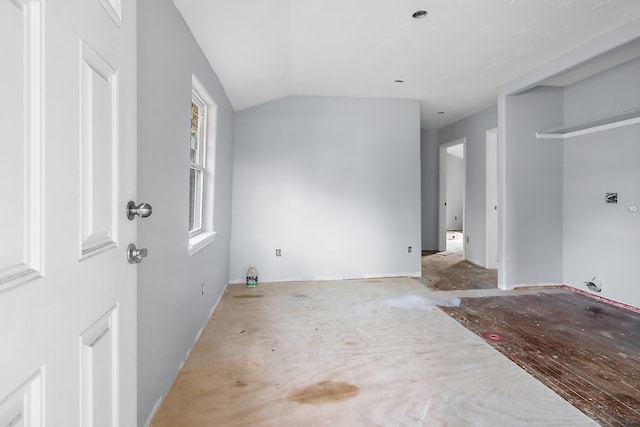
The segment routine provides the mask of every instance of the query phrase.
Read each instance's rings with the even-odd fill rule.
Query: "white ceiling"
[[[557,57],[640,16],[640,0],[267,0],[173,0],[218,76],[234,108],[239,110],[291,95],[403,98],[419,99],[421,104],[421,128],[435,129],[495,104],[497,88]],[[429,11],[426,18],[417,20],[410,15],[420,9]]]

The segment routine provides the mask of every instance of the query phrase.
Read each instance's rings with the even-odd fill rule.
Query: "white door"
[[[497,128],[486,132],[486,269],[494,269],[498,268],[498,152],[497,150],[498,132]]]
[[[135,200],[136,130],[136,0],[0,0],[0,173],[0,426],[136,426],[136,267],[126,262],[126,247],[136,239],[136,223],[125,218],[126,201]]]

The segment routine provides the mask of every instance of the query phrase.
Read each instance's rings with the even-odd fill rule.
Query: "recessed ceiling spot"
[[[440,111],[436,114],[443,115],[444,113],[444,111]]]
[[[418,10],[412,14],[412,17],[415,19],[420,19],[426,17],[428,12],[424,10]]]
[[[394,83],[404,83],[404,80],[398,79],[394,81],[396,82]]]

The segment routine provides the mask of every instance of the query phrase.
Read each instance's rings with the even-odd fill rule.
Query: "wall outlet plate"
[[[412,253],[412,246],[408,246],[408,251],[407,249],[408,253]]]

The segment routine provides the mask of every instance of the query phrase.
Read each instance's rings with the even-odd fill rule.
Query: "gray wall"
[[[521,136],[527,137],[528,133],[520,135],[511,122],[511,110],[510,106],[516,95],[536,86],[548,79],[568,70],[580,70],[583,65],[588,65],[594,59],[628,43],[640,40],[640,20],[636,20],[623,25],[612,31],[587,42],[583,45],[506,84],[498,89],[499,141],[499,200],[502,207],[499,211],[500,220],[499,261],[498,283],[500,288],[507,289],[519,282],[518,265],[521,257],[517,233],[510,233],[514,228],[527,226],[527,220],[533,216],[518,208],[518,202],[509,200],[520,190],[528,188],[523,179],[519,179],[518,163],[527,163],[525,151],[517,155],[518,147],[524,142],[516,140]],[[543,129],[562,124],[564,120],[564,112],[563,99],[556,99],[546,103],[551,109],[548,114],[538,109],[532,112],[533,119],[548,122],[546,126],[529,126],[531,131]],[[604,108],[610,101],[608,91],[604,90],[589,100],[590,108]],[[545,180],[545,162],[536,163],[537,154],[529,163],[540,170],[536,174],[528,170],[524,178],[534,180],[541,179]],[[630,90],[638,87],[637,80],[625,83],[623,90]],[[578,117],[579,111],[568,111],[567,121],[572,121]],[[554,191],[552,203],[561,203],[565,200]],[[562,219],[558,228],[558,219],[553,219],[550,226],[555,229],[562,228]],[[546,210],[540,209],[540,204],[533,207],[547,214]],[[554,266],[555,272],[567,266]],[[531,247],[524,243],[523,250],[527,250]],[[555,181],[555,188],[563,184]],[[513,138],[508,138],[511,129]],[[556,216],[564,213],[555,211]],[[539,224],[534,224],[534,228],[539,228]],[[509,154],[513,147],[515,153]],[[565,147],[562,143],[555,146]],[[548,202],[543,207],[551,206]],[[510,212],[505,211],[508,205]],[[549,248],[546,243],[543,249]],[[550,98],[556,96],[549,93]],[[555,169],[552,173],[556,175]]]
[[[438,194],[439,190],[438,180],[439,168],[438,130],[421,130],[421,166],[422,216],[422,249],[427,250],[438,250],[438,238],[439,198]]]
[[[420,153],[419,102],[412,100],[394,100],[309,97],[290,97],[238,112],[236,118],[234,157],[233,228],[230,276],[232,282],[242,282],[248,267],[254,263],[262,281],[334,279],[406,274],[420,276]],[[282,249],[282,257],[275,258],[275,248]],[[406,252],[408,245],[413,247],[413,253]]]
[[[557,140],[536,139],[535,132],[557,126],[563,122],[563,89],[540,87],[516,96],[511,96],[506,99],[505,143],[498,145],[504,156],[503,233],[504,254],[500,261],[499,275],[504,275],[504,281],[501,286],[507,288],[522,284],[562,284],[562,266],[563,240],[562,235],[563,177],[563,145]]]
[[[465,166],[465,160],[447,153],[447,196],[446,200],[447,206],[447,230],[462,230],[463,222],[463,200],[464,196]]]
[[[465,205],[466,215],[464,232],[469,241],[465,248],[465,258],[483,267],[486,263],[485,247],[486,223],[485,205],[486,201],[486,131],[497,127],[497,109],[495,105],[480,112],[440,129],[438,133],[439,144],[443,144],[466,137],[465,157],[467,162]],[[438,189],[438,178],[435,174],[435,188]],[[433,232],[437,242],[437,225]]]
[[[138,221],[139,237],[137,245],[149,248],[149,256],[138,267],[138,425],[144,425],[157,402],[169,389],[197,335],[226,286],[228,275],[231,216],[232,145],[234,122],[234,113],[222,88],[171,0],[138,0],[138,48],[139,176],[138,199],[153,204],[153,216]],[[190,105],[193,73],[197,76],[218,105],[218,118],[215,171],[215,197],[214,228],[219,234],[213,243],[192,256],[188,255],[188,184]],[[205,295],[201,294],[201,283],[205,283]]]
[[[640,303],[640,288],[634,285],[640,272],[638,265],[640,257],[640,213],[632,213],[627,209],[631,204],[640,205],[640,125],[633,126],[566,139],[564,145],[564,274],[566,284],[585,290],[584,282],[596,276],[603,284],[602,296],[638,307]],[[567,123],[581,122],[627,109],[640,106],[640,58],[567,87],[564,96],[564,115]],[[604,204],[605,192],[618,192],[619,204]]]

